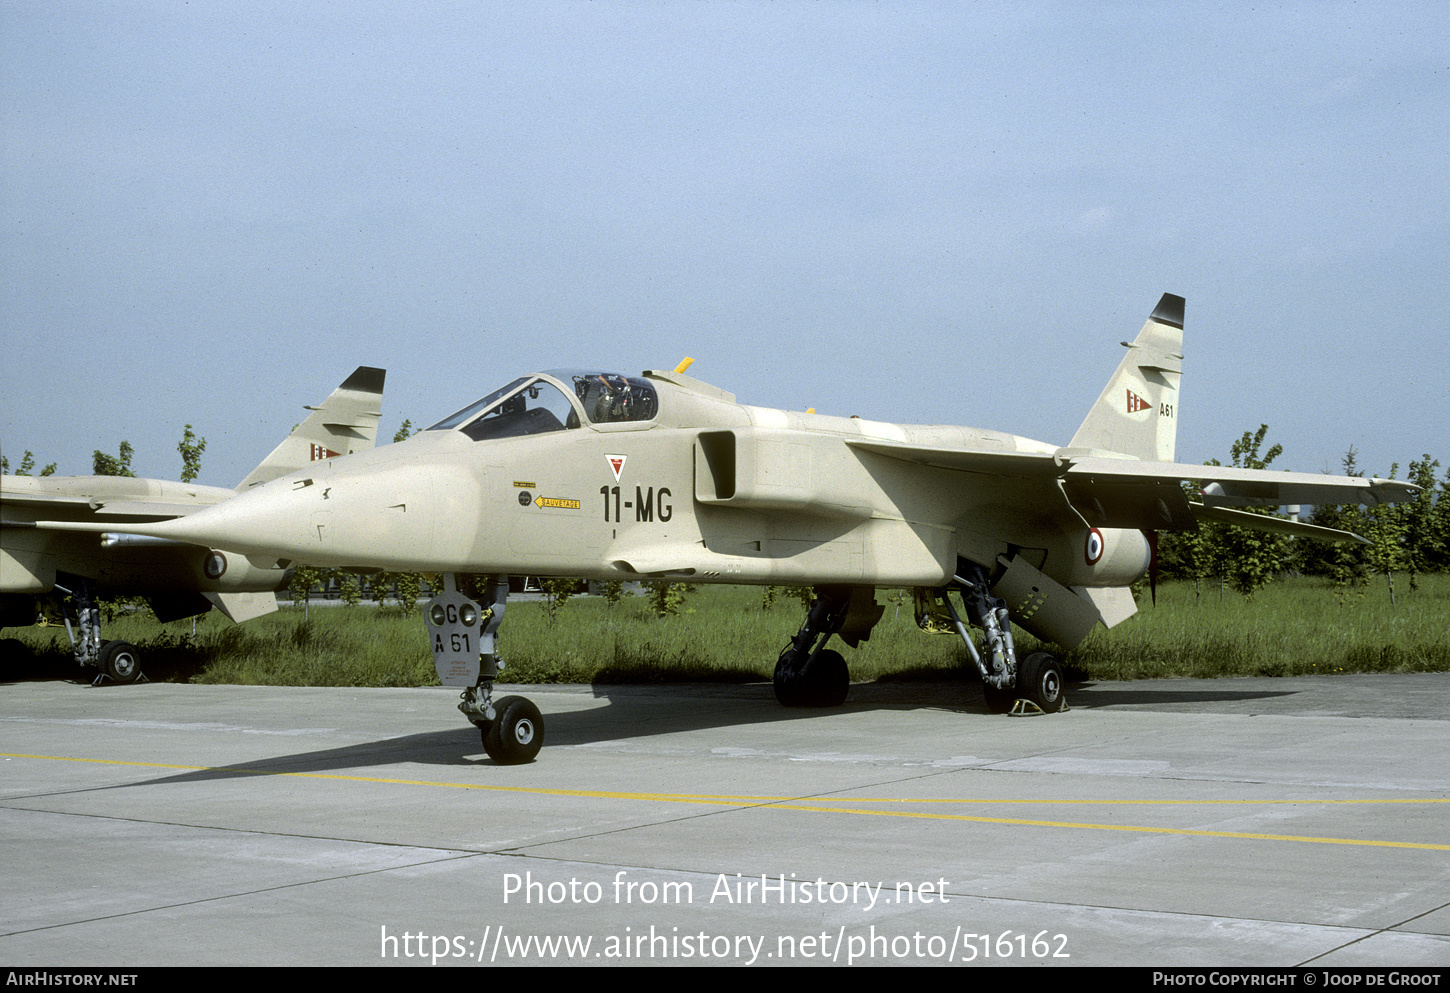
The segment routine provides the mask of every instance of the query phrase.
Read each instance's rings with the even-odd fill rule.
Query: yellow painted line
[[[820,800],[782,796],[653,793],[512,786],[304,772],[286,772],[0,752],[3,757],[187,771],[225,773],[474,790],[522,794],[728,806],[750,805],[785,810],[996,824],[1173,835],[1446,851],[1450,851],[1450,844],[1441,844],[1210,830],[997,817],[900,810],[886,810],[824,805]],[[1319,800],[1100,800],[937,798],[844,798],[841,803],[930,804],[1087,804],[1105,806],[1155,805],[1164,806],[1211,805],[1287,805],[1437,804],[1450,802],[1450,798],[1406,798]]]

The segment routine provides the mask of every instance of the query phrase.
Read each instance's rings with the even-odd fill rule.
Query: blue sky
[[[989,3],[313,3],[0,0],[0,345],[0,446],[13,468],[25,448],[69,474],[89,473],[91,450],[133,443],[138,474],[176,479],[183,423],[208,439],[201,481],[230,487],[357,364],[386,367],[385,438],[406,418],[427,424],[526,370],[590,364],[632,373],[696,357],[691,373],[756,404],[911,422],[972,424],[1065,444],[1161,293],[1188,298],[1178,460],[1225,459],[1236,436],[1267,422],[1286,469],[1333,470],[1350,445],[1371,473],[1428,454],[1450,463],[1450,9],[1443,4]]]

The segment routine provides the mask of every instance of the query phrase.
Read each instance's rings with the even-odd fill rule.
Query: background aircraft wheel
[[[542,716],[536,705],[525,697],[509,696],[494,703],[496,718],[484,733],[483,742],[486,752],[497,763],[503,765],[520,764],[533,761],[542,746],[544,731]]]
[[[997,714],[1005,714],[1010,711],[1017,696],[1015,690],[998,688],[984,681],[983,686],[984,700],[990,713]]]
[[[1050,654],[1040,652],[1032,654],[1020,665],[1018,675],[1018,695],[1033,702],[1047,713],[1054,713],[1061,710],[1065,702],[1063,674],[1059,662]]]
[[[127,684],[134,682],[140,675],[139,656],[134,646],[124,641],[109,641],[102,646],[98,659],[99,668],[118,684]]]

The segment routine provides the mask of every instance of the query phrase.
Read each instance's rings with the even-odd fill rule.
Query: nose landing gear
[[[425,612],[437,671],[443,685],[464,686],[458,709],[479,729],[483,746],[488,755],[499,765],[523,764],[535,759],[544,741],[544,722],[537,706],[525,697],[509,696],[493,701],[492,696],[494,682],[505,665],[495,652],[495,639],[502,620],[508,594],[507,576],[495,577],[489,588],[490,603],[482,605],[457,590],[455,574],[444,574],[444,590],[428,604]]]

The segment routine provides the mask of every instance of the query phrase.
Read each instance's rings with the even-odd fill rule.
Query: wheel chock
[[[1022,717],[1048,716],[1046,712],[1033,701],[1019,698],[1013,704],[1012,708],[1008,711],[1007,716]],[[1065,699],[1058,713],[1065,713],[1070,709]]]

